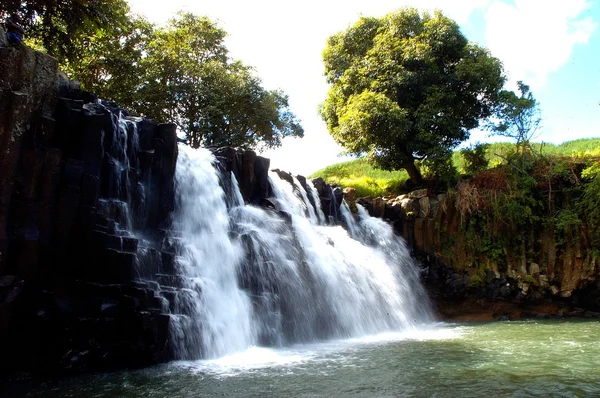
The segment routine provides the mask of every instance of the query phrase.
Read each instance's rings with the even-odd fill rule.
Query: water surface
[[[600,395],[600,322],[525,321],[466,325],[442,324],[404,333],[391,333],[368,337],[275,349],[255,347],[243,352],[214,360],[177,362],[137,371],[95,375],[46,383],[33,389],[29,396],[49,396],[85,397],[102,396],[127,397],[176,397],[221,396],[259,397],[366,396],[384,397],[413,396],[461,397],[500,396],[530,397],[535,396],[577,397]]]

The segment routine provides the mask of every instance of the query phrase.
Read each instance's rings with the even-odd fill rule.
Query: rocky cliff
[[[497,234],[508,231],[494,231],[494,219],[480,217],[482,214],[461,212],[456,195],[441,194],[433,195],[426,188],[396,197],[357,200],[374,216],[384,218],[394,225],[397,232],[406,239],[426,269],[426,280],[443,316],[459,317],[465,313],[480,314],[479,318],[475,315],[470,319],[503,319],[536,316],[561,316],[565,315],[597,317],[600,310],[600,296],[598,268],[598,248],[593,247],[589,229],[584,223],[569,226],[566,231],[559,234],[554,225],[535,224],[525,228],[511,228],[510,237],[501,239]]]
[[[0,191],[0,350],[3,354],[0,369],[78,371],[150,364],[170,359],[172,354],[169,339],[169,288],[175,290],[173,260],[176,250],[167,239],[171,211],[174,206],[174,178],[177,155],[176,126],[128,116],[126,111],[82,91],[59,72],[56,59],[22,46],[10,46],[1,41],[0,46]],[[216,150],[222,169],[236,173],[244,199],[258,204],[268,194],[267,179],[269,161],[252,152],[227,148]]]
[[[169,213],[173,206],[173,175],[177,153],[175,125],[161,125],[138,118],[129,118],[126,112],[79,90],[58,71],[56,59],[22,46],[1,46],[0,51],[0,113],[0,150],[2,154],[0,172],[0,340],[3,357],[0,367],[14,370],[99,368],[140,364],[160,360],[168,356],[167,337],[168,318],[161,310],[161,301],[146,285],[134,282],[134,263],[139,240],[123,231],[130,229],[159,231],[166,225]],[[153,240],[161,239],[154,233]]]

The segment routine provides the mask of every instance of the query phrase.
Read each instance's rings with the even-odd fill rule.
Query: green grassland
[[[322,177],[328,184],[337,184],[343,187],[352,187],[356,189],[358,196],[382,196],[399,192],[403,183],[409,178],[405,170],[393,171],[386,171],[373,167],[363,158],[331,165],[312,174],[310,178]],[[600,157],[600,138],[590,138],[570,141],[557,145],[546,143],[532,143],[532,149],[535,153],[545,156],[568,158],[585,158]],[[507,142],[491,143],[486,152],[490,167],[505,163],[506,159],[515,149],[515,144]],[[465,160],[459,150],[453,153],[453,163],[460,175],[465,173]]]
[[[393,192],[399,191],[402,184],[408,179],[408,175],[405,170],[393,171],[386,171],[376,168],[369,164],[366,159],[359,159],[331,165],[314,173],[311,178],[321,177],[329,184],[337,184],[343,187],[350,187],[355,188],[359,197],[368,196],[381,196]]]

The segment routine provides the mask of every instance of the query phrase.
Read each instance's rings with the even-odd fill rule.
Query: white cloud
[[[513,84],[516,80],[523,80],[535,88],[543,86],[551,73],[558,70],[569,61],[575,44],[586,44],[597,25],[590,17],[581,17],[581,14],[590,6],[586,0],[515,0],[514,5],[501,1],[494,1],[487,10],[485,18],[487,23],[485,34],[487,45],[494,55],[502,60]]]

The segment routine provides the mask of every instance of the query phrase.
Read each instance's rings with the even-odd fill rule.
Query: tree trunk
[[[408,174],[412,183],[414,186],[419,185],[423,182],[423,179],[421,174],[419,170],[416,166],[413,159],[409,161],[408,160],[404,166],[404,167]]]

